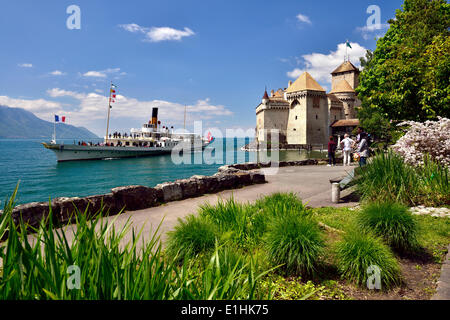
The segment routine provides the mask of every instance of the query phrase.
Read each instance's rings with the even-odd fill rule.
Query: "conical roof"
[[[353,88],[351,86],[346,80],[342,80],[334,87],[330,93],[344,93],[349,92],[353,93],[355,92]]]
[[[330,74],[333,74],[340,73],[350,71],[355,71],[359,72],[359,69],[354,66],[350,61],[345,61]]]
[[[325,91],[314,79],[308,72],[304,72],[303,74],[299,76],[295,82],[290,86],[288,87],[286,92],[288,93],[306,90],[321,91]]]
[[[263,99],[267,99],[268,101],[269,97],[266,89],[263,96]]]

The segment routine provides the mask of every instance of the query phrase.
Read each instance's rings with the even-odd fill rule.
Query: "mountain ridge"
[[[24,109],[0,105],[0,139],[51,139],[53,132],[54,125],[53,122],[46,121],[39,118],[31,112]],[[57,139],[95,139],[100,137],[83,127],[78,127],[67,124],[58,124],[56,129]]]

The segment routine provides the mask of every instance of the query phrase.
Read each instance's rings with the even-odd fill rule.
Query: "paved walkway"
[[[440,278],[438,282],[437,292],[436,293],[432,298],[432,300],[450,300],[450,246],[449,244],[448,251],[448,252],[442,266]]]
[[[107,219],[114,219],[117,226],[123,225],[129,218],[133,225],[140,229],[144,225],[143,235],[150,235],[163,220],[160,229],[162,240],[164,240],[167,231],[172,230],[177,223],[178,219],[197,212],[199,206],[207,202],[214,205],[220,199],[228,199],[233,196],[236,201],[243,202],[252,202],[263,196],[278,192],[294,192],[306,203],[311,207],[334,206],[353,206],[358,203],[352,202],[336,204],[331,202],[331,186],[329,180],[330,178],[343,177],[354,167],[348,167],[338,166],[334,167],[320,166],[300,166],[296,167],[283,167],[278,169],[278,173],[274,175],[266,175],[266,179],[269,183],[249,186],[239,189],[225,191],[215,194],[208,194],[200,197],[171,202],[161,206],[135,211],[126,212],[119,216],[114,216]],[[345,197],[345,192],[340,195]],[[129,238],[124,240],[128,242]]]

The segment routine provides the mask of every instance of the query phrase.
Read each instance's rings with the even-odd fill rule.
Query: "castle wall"
[[[319,94],[315,93],[311,95],[308,93],[307,102],[307,135],[306,144],[327,144],[328,140],[328,100],[325,94]]]
[[[290,101],[291,105],[289,112],[287,128],[287,144],[307,144],[307,104],[306,93],[298,98],[294,100]]]
[[[349,71],[351,72],[346,72],[338,74],[332,75],[332,88],[334,88],[337,84],[343,80],[346,80],[354,90],[359,84],[359,77],[357,73],[353,71]]]
[[[256,117],[257,123],[257,131],[258,141],[266,141],[267,135],[271,133],[269,131],[274,129],[279,130],[280,134],[279,141],[284,142],[286,138],[286,128],[287,128],[289,109],[275,108],[273,109],[267,108],[258,113]]]

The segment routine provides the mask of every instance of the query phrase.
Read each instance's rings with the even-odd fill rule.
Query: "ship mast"
[[[184,131],[186,128],[186,113],[187,107],[185,104],[184,117]]]
[[[112,80],[111,82],[109,92],[108,106],[107,123],[106,133],[105,140],[105,144],[109,143],[108,142],[109,126],[110,115],[111,105],[112,83]]]

